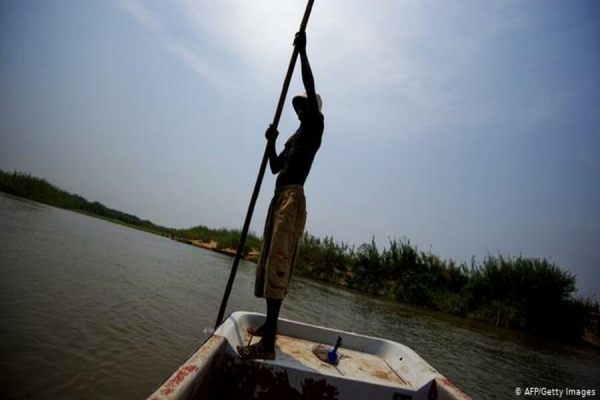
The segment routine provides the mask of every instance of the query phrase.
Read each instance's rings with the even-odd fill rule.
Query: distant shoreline
[[[190,245],[204,249],[213,251],[222,254],[233,257],[235,257],[237,253],[237,250],[232,248],[218,248],[218,242],[211,240],[207,242],[205,241],[192,239],[178,238],[174,238],[173,240]],[[243,256],[242,259],[252,262],[257,262],[260,253],[257,249],[252,249],[249,253]]]

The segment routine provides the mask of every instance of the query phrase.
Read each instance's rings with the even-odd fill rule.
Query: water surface
[[[215,319],[231,266],[231,258],[154,235],[75,213],[0,194],[0,378],[0,397],[4,399],[137,399],[146,397],[184,361],[208,336]],[[296,276],[282,308],[281,317],[390,339],[408,345],[442,373],[475,398],[515,398],[515,387],[529,387],[596,389],[600,396],[600,351],[591,347],[558,343],[540,338],[499,329],[471,321],[416,309],[386,300]],[[254,264],[242,262],[234,286],[227,313],[239,310],[264,312],[264,304],[253,296]]]

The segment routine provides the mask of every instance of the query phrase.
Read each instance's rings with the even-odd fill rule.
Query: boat
[[[259,327],[264,321],[264,315],[250,312],[233,312],[184,364],[179,367],[148,399],[155,400],[208,399],[383,399],[395,400],[471,399],[407,346],[392,341],[279,318],[275,360],[240,360],[236,350],[237,346],[257,342],[257,338],[247,334],[247,327]],[[331,348],[339,337],[343,345],[334,354],[336,363],[325,362],[315,354],[315,348]]]

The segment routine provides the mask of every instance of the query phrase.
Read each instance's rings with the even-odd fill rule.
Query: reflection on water
[[[0,397],[5,398],[144,398],[202,343],[214,323],[231,264],[228,257],[92,218],[0,194],[0,239],[3,246],[0,257]],[[593,348],[558,343],[432,312],[426,312],[385,300],[295,276],[282,309],[282,317],[389,339],[406,344],[475,398],[512,398],[516,387],[539,386],[563,388],[599,389],[600,352]],[[242,261],[227,310],[264,311],[264,304],[253,296],[254,265]]]

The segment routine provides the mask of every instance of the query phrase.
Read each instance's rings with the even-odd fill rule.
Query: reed
[[[407,239],[390,239],[387,247],[379,249],[373,237],[371,243],[361,245],[356,252],[343,243],[338,244],[331,238],[322,241],[306,233],[300,250],[298,263],[303,274],[377,295],[393,296],[399,301],[444,312],[485,321],[503,327],[564,339],[577,340],[586,335],[598,337],[598,318],[592,318],[598,314],[599,304],[595,299],[576,296],[576,281],[573,275],[545,259],[506,256],[489,254],[479,262],[472,258],[470,264],[462,263],[458,265],[452,260],[444,260],[431,252],[422,252]]]

